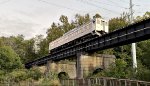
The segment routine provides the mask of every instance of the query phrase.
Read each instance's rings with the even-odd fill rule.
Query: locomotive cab
[[[95,21],[95,31],[98,35],[102,35],[109,32],[108,26],[108,22],[107,21],[100,18],[96,18]]]

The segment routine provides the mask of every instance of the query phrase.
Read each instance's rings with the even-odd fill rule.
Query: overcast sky
[[[70,21],[71,20],[73,19],[75,14],[78,13],[83,15],[87,13],[91,14],[89,15],[95,15],[93,14],[97,13],[101,14],[106,20],[108,20],[113,17],[119,16],[122,12],[128,12],[129,2],[129,0],[0,0],[0,36],[9,36],[13,35],[15,36],[19,34],[23,34],[27,40],[28,39],[34,37],[37,35],[41,34],[46,36],[46,32],[48,27],[50,27],[51,23],[54,22],[58,22],[59,18],[62,14],[68,16]],[[134,6],[135,15],[142,15],[144,12],[149,11],[150,11],[150,0],[133,0]]]

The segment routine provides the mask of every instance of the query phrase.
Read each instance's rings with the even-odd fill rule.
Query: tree
[[[135,78],[139,80],[148,81],[150,81],[150,76],[149,78],[150,74],[150,68],[149,70],[146,66],[145,68],[145,65],[143,65],[141,60],[138,60],[138,64],[136,65],[138,65],[137,72]]]
[[[62,15],[59,20],[61,20],[59,21],[63,24],[59,26],[60,28],[63,32],[63,34],[74,28],[74,25],[70,23],[69,24],[68,17],[63,15]]]
[[[41,57],[42,57],[48,54],[49,53],[48,49],[49,51],[49,44],[47,39],[43,39],[39,44],[40,49],[38,53],[38,56]]]
[[[140,52],[136,53],[141,55],[138,55],[138,59],[142,61],[140,62],[145,66],[150,69],[150,63],[149,65],[150,59],[149,57],[150,55],[149,51],[150,52],[149,46],[150,48],[150,40],[146,40],[146,41],[139,42],[137,45],[139,49],[139,51]]]
[[[137,16],[134,20],[134,22],[142,21],[144,19],[150,18],[150,12],[147,11],[143,16]]]
[[[129,21],[127,20],[129,20],[127,15],[129,15],[124,13],[120,16],[122,17],[119,17],[113,18],[109,20],[109,28],[110,32],[115,30],[120,29],[128,25],[129,23]]]
[[[76,14],[75,17],[75,23],[80,26],[90,21],[90,17],[89,14],[87,14],[84,16],[82,16],[78,14]]]
[[[11,81],[18,82],[23,81],[27,79],[28,79],[27,70],[23,69],[18,69],[16,70],[15,70],[8,74],[9,75],[9,79],[11,79]]]
[[[34,79],[35,80],[39,80],[42,76],[42,74],[40,70],[38,69],[40,68],[34,67],[32,68],[28,71],[28,77]]]
[[[34,47],[34,43],[35,43],[34,39],[29,39],[31,40],[26,40],[24,41],[24,45],[25,49],[24,47],[25,54],[24,58],[21,59],[23,59],[23,63],[30,62],[28,61],[34,60],[38,58],[39,58],[37,54],[35,52]]]
[[[25,48],[26,48],[25,44],[26,46],[25,42],[24,37],[23,35],[17,35],[19,36],[14,37],[16,36],[4,37],[0,37],[0,46],[10,46],[15,52],[16,53],[18,54],[21,59],[22,62],[24,62],[24,60],[26,53]]]
[[[21,62],[20,58],[11,47],[5,46],[1,47],[0,48],[0,70],[1,70],[5,71],[5,73],[13,71],[15,69],[22,68],[23,66]]]
[[[59,24],[57,25],[54,23],[53,22],[51,26],[47,31],[47,38],[48,42],[54,41],[56,39],[63,35],[64,31],[62,30],[60,25]]]
[[[127,70],[127,62],[122,59],[116,59],[115,64],[116,65],[111,65],[109,69],[105,71],[105,75],[109,77],[122,78],[127,78],[127,72],[130,70]]]
[[[95,14],[96,15],[92,17],[94,18],[102,18],[100,14]]]

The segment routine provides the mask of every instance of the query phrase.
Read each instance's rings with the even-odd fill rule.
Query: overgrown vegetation
[[[48,43],[63,35],[66,32],[74,28],[75,26],[84,24],[89,21],[92,18],[87,14],[83,16],[77,14],[74,21],[70,22],[69,21],[67,16],[63,15],[59,19],[61,23],[52,23],[51,27],[47,30],[47,37],[45,38],[44,39],[42,35],[35,36],[37,37],[31,39],[25,40],[23,35],[14,36],[8,37],[0,37],[0,81],[10,81],[17,82],[29,80],[36,80],[36,81],[42,78],[41,85],[46,86],[44,85],[55,83],[59,85],[58,76],[57,79],[52,80],[54,79],[49,80],[51,81],[50,83],[48,79],[43,79],[43,75],[38,68],[34,67],[31,69],[27,70],[24,66],[25,63],[35,59],[40,58],[48,54]],[[132,66],[131,53],[131,49],[130,45],[121,46],[106,50],[97,52],[98,53],[108,54],[112,54],[116,56],[116,63],[112,65],[111,66],[110,68],[104,71],[101,71],[91,76],[94,77],[105,76],[109,77],[124,78],[131,78],[150,81],[150,63],[149,65],[150,60],[149,55],[150,57],[150,48],[149,50],[150,44],[150,40],[148,40],[141,42],[137,43],[137,50],[138,68],[136,74],[133,74]],[[127,15],[125,14],[124,14],[120,17],[110,19],[109,23],[110,25],[110,31],[113,31],[120,28],[128,25],[129,24]],[[138,16],[135,20],[136,22],[148,17],[150,17],[150,12],[146,12],[143,16]],[[93,17],[101,17],[98,13]],[[63,74],[61,77],[62,78]]]

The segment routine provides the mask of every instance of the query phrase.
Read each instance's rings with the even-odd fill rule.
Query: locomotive
[[[96,18],[89,21],[89,22],[83,25],[77,27],[69,31],[59,38],[49,43],[49,53],[59,47],[66,44],[67,43],[68,43],[79,38],[84,36],[88,34],[101,36],[102,35],[106,33],[108,33],[109,29],[108,28],[108,21],[105,20],[101,18]]]

